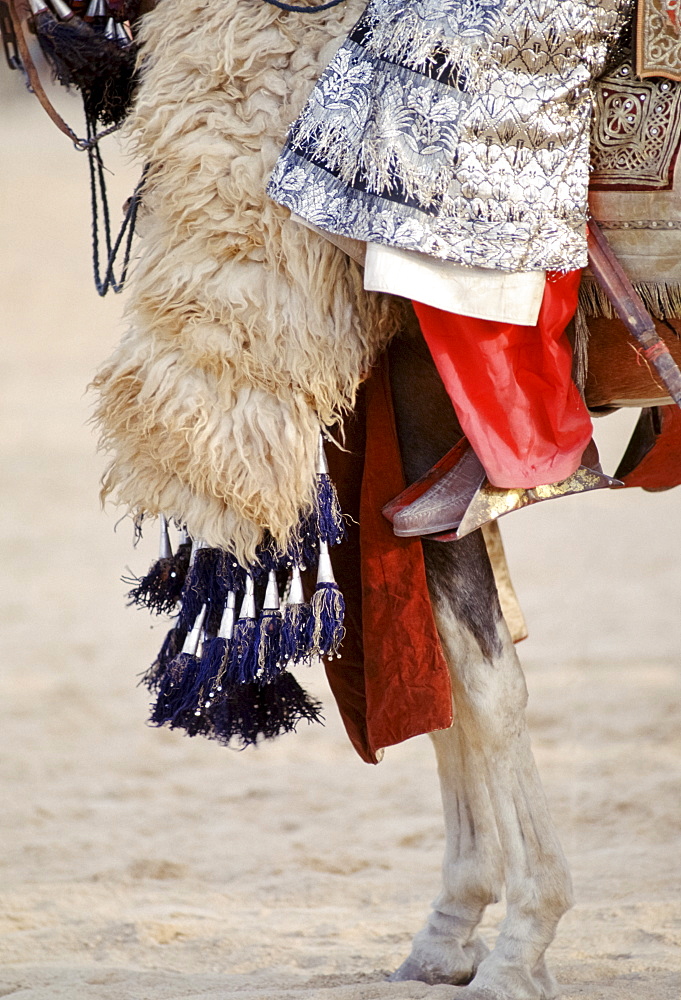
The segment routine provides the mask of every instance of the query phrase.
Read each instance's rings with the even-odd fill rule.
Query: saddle
[[[681,362],[681,172],[677,169],[681,144],[681,16],[676,0],[637,0],[633,49],[598,82],[592,141],[591,212],[648,311],[657,334],[678,366]],[[681,413],[654,368],[631,337],[589,270],[582,283],[580,314],[588,335],[586,375],[583,387],[588,407],[597,414],[628,405],[644,408],[616,475],[628,485],[653,490],[670,488],[681,483]]]

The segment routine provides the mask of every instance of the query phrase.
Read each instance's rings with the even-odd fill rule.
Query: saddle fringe
[[[652,316],[661,321],[681,318],[681,283],[668,284],[661,282],[633,282],[634,287]],[[617,318],[610,300],[605,292],[589,274],[582,278],[579,294],[579,306],[586,318]]]

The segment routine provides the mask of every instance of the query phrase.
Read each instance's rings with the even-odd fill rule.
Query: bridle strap
[[[25,0],[7,0],[11,20],[14,28],[16,43],[21,63],[28,80],[29,86],[50,118],[60,131],[65,135],[78,147],[82,147],[82,141],[66,123],[56,110],[50,101],[43,87],[38,72],[32,59],[26,36],[30,14],[30,9]]]

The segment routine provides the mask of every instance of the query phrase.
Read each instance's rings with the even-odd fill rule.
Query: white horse
[[[295,224],[265,197],[265,183],[285,134],[320,70],[360,10],[356,2],[320,15],[284,14],[253,0],[165,0],[144,28],[149,63],[131,128],[155,186],[146,204],[147,253],[138,273],[133,310],[142,319],[99,378],[106,441],[117,455],[106,485],[135,510],[161,511],[188,522],[192,533],[220,546],[225,481],[241,484],[239,516],[252,512],[251,476],[265,453],[277,455],[277,448],[253,447],[264,421],[267,435],[279,433],[275,412],[262,401],[288,400],[287,429],[295,422],[301,451],[295,457],[284,453],[280,469],[269,470],[277,503],[287,501],[293,473],[314,459],[317,425],[305,423],[297,398],[284,383],[268,388],[264,374],[276,351],[288,351],[292,383],[313,386],[309,353],[295,343],[295,324],[327,328],[340,350],[323,355],[323,365],[361,363],[372,351],[347,348],[359,325],[370,341],[371,323],[384,324],[369,348],[389,339],[395,324],[388,309],[365,305],[357,266],[317,235]],[[433,734],[447,825],[443,885],[430,916],[393,979],[453,984],[456,1000],[550,1000],[558,991],[544,959],[560,919],[573,902],[570,877],[533,759],[525,721],[527,694],[524,677],[499,605],[495,583],[480,531],[456,543],[423,542],[428,582],[436,622],[452,678],[455,720],[451,729]],[[408,482],[417,479],[450,448],[460,431],[421,337],[405,331],[390,342],[390,368],[400,448]],[[489,952],[476,932],[486,907],[504,894],[508,911],[493,949]],[[209,440],[211,462],[196,463],[189,449],[197,412],[205,416],[193,444]],[[238,433],[243,451],[255,456],[249,467],[236,469],[228,444]],[[233,358],[249,357],[249,388],[242,381]],[[255,393],[260,424],[243,417]],[[273,334],[258,347],[258,330],[270,324]],[[191,378],[191,392],[178,392],[179,378]],[[194,476],[198,485],[189,502],[185,483]],[[221,425],[218,406],[232,407]],[[341,391],[352,396],[351,378]],[[243,548],[252,543],[242,531]]]

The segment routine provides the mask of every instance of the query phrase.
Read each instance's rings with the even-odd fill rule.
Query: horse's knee
[[[525,732],[525,713],[528,697],[526,682],[513,646],[509,643],[501,655],[490,660],[477,655],[470,655],[459,658],[451,664],[451,670],[455,713],[466,739],[467,743],[486,748],[486,752],[499,752],[513,743]]]

